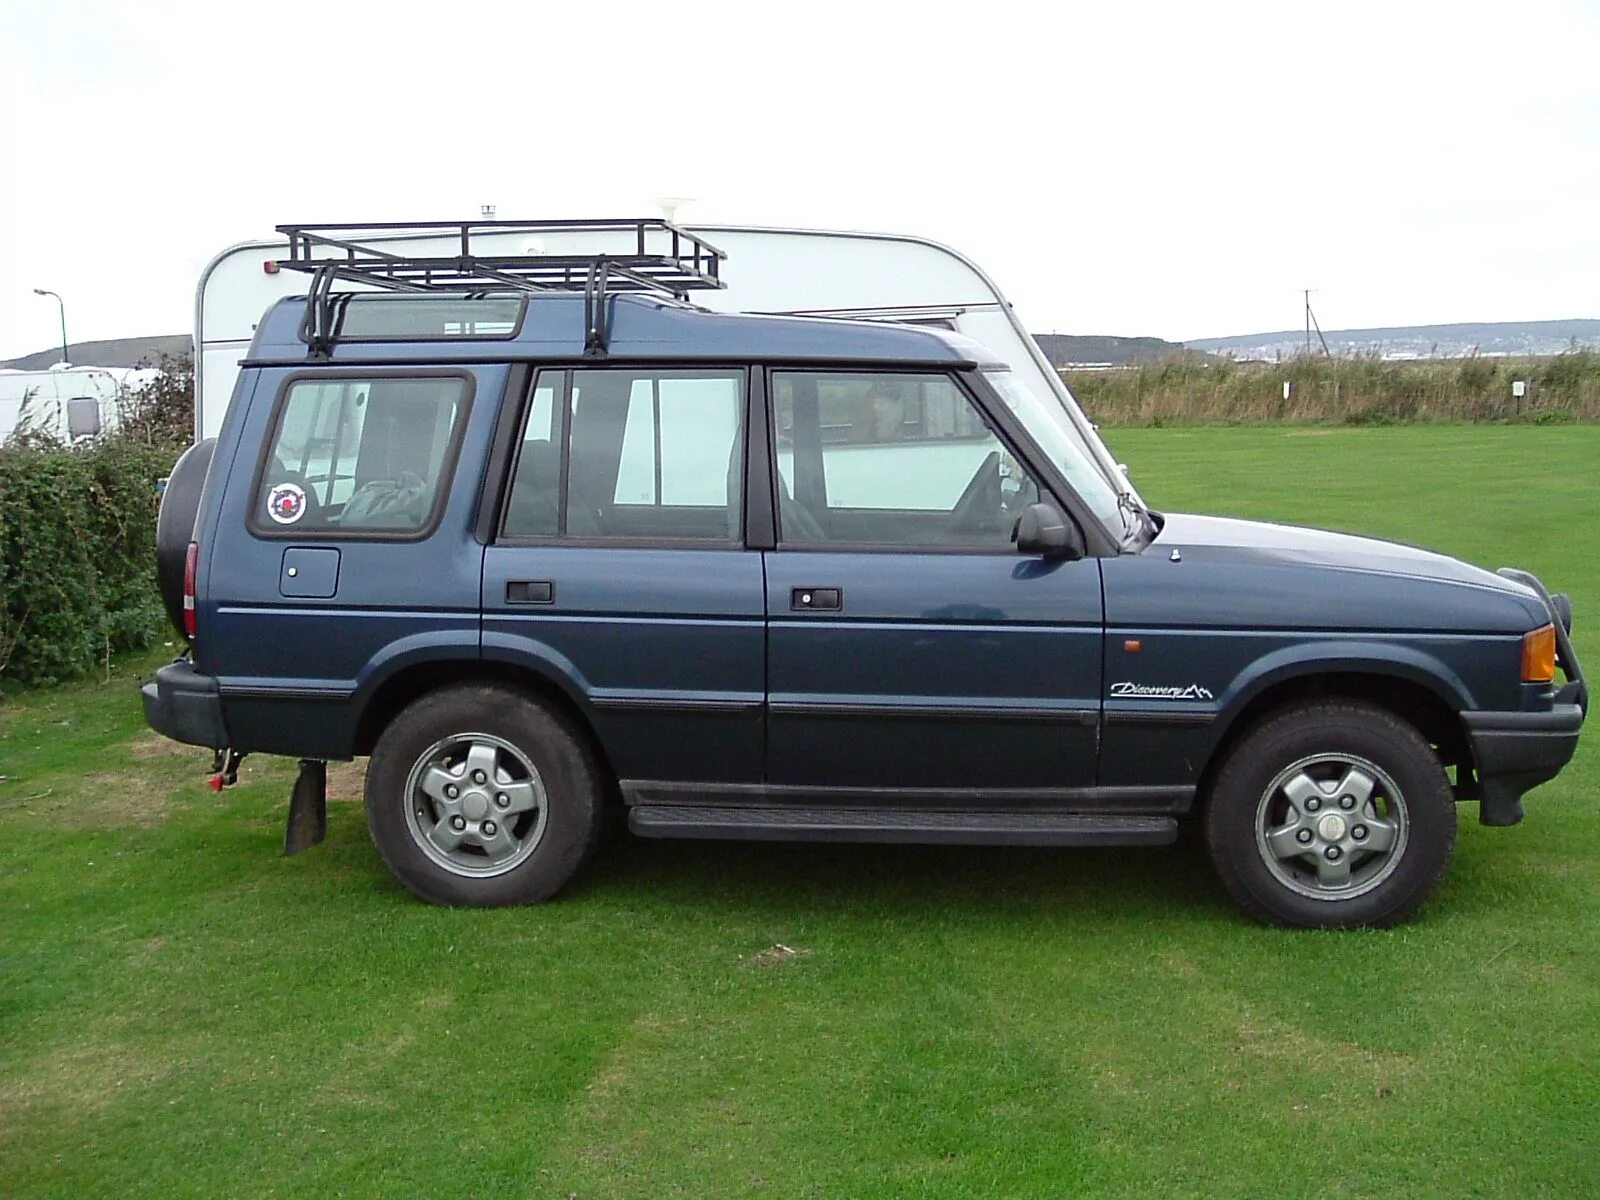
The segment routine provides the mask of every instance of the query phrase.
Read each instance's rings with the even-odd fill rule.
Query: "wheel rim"
[[[453,874],[472,877],[496,876],[514,869],[536,849],[545,831],[548,798],[538,772],[526,755],[504,739],[484,733],[463,733],[437,742],[418,758],[408,776],[405,789],[407,827],[416,844],[433,862]]]
[[[1404,797],[1392,777],[1372,762],[1355,755],[1330,753],[1303,758],[1282,770],[1265,789],[1256,812],[1256,842],[1263,861],[1276,880],[1297,894],[1316,900],[1348,900],[1379,887],[1395,871],[1405,851],[1409,825]]]

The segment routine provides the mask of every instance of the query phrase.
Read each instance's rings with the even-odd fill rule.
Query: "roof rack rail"
[[[655,292],[686,301],[689,291],[723,288],[719,270],[727,254],[699,236],[657,217],[628,219],[443,221],[279,225],[276,231],[288,238],[289,256],[276,265],[312,275],[303,327],[313,357],[328,356],[337,338],[342,308],[331,289],[340,280],[383,290],[409,292],[511,290],[524,291],[583,291],[585,298],[585,354],[603,357],[609,346],[610,294],[616,292]],[[474,252],[473,237],[521,233],[530,235],[579,233],[604,235],[620,252],[569,254]],[[447,238],[459,249],[455,254],[427,254],[385,248],[383,243]]]

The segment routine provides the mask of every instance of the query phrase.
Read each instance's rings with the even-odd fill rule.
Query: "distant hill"
[[[1364,353],[1393,358],[1455,357],[1476,352],[1487,355],[1543,356],[1561,353],[1574,344],[1600,347],[1600,320],[1577,319],[1527,322],[1469,323],[1329,330],[1324,333],[1329,349],[1336,354]],[[1301,329],[1192,340],[1185,344],[1195,349],[1253,359],[1271,359],[1303,352],[1306,344],[1305,330]],[[1313,330],[1312,347],[1320,353],[1320,345]]]
[[[1185,353],[1184,345],[1153,337],[1133,337],[1101,335],[1034,334],[1034,338],[1052,365],[1059,368],[1070,365],[1126,365],[1164,360]]]
[[[161,353],[171,356],[186,355],[192,352],[192,337],[187,334],[168,335],[85,342],[68,345],[69,360],[74,366],[133,367],[144,361],[153,362]],[[0,363],[0,368],[27,370],[47,369],[60,361],[61,351],[56,347]]]

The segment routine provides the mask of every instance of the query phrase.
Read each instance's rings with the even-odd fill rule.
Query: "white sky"
[[[679,219],[915,232],[964,250],[993,274],[1032,330],[1198,337],[1297,327],[1306,285],[1324,327],[1600,316],[1600,5],[1575,3],[1085,3],[629,3],[211,3],[0,0],[0,359],[58,342],[57,308],[32,287],[62,292],[72,341],[189,330],[197,272],[217,249],[289,221],[466,218],[493,202],[502,217],[650,216],[655,195],[698,197]]]

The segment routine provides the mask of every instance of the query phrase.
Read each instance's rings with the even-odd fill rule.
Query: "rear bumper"
[[[1487,825],[1514,825],[1523,818],[1521,798],[1526,792],[1555,777],[1573,757],[1586,711],[1577,704],[1560,704],[1548,712],[1468,712],[1461,715],[1471,742],[1478,779],[1481,822]]]
[[[224,723],[220,691],[216,680],[195,670],[191,663],[181,660],[160,668],[153,680],[143,685],[141,691],[146,722],[156,731],[169,738],[183,743],[214,748],[224,748],[231,744]]]

